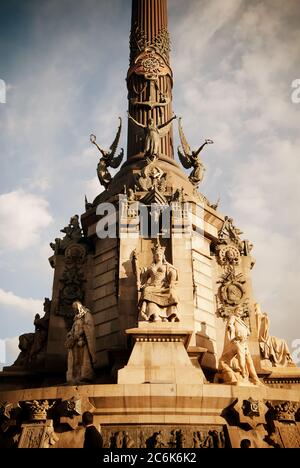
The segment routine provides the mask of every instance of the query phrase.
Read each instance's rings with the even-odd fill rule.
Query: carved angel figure
[[[91,143],[95,145],[98,149],[102,155],[99,161],[97,168],[97,173],[100,184],[104,186],[107,190],[112,180],[112,177],[108,170],[108,167],[115,169],[119,167],[123,159],[124,154],[124,150],[122,147],[120,153],[116,158],[115,155],[119,142],[121,133],[122,125],[122,120],[119,116],[120,124],[114,141],[110,147],[110,151],[103,150],[96,141],[96,136],[92,134],[90,138]]]
[[[138,127],[144,130],[145,139],[144,146],[144,151],[145,155],[151,159],[159,156],[160,150],[160,140],[166,136],[169,132],[171,127],[172,121],[178,117],[174,116],[169,120],[165,123],[160,125],[155,125],[153,117],[149,119],[147,125],[144,125],[138,122],[128,113],[128,118]]]
[[[189,177],[190,182],[197,187],[202,181],[204,176],[205,168],[199,156],[201,152],[206,145],[215,143],[211,140],[207,139],[200,147],[197,151],[192,151],[188,143],[183,130],[181,122],[182,118],[179,118],[179,133],[183,150],[183,153],[180,147],[178,147],[178,155],[180,160],[182,164],[185,169],[189,169],[193,167],[193,170]]]

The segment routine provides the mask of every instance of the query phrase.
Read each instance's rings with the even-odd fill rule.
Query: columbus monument
[[[230,216],[225,216],[201,191],[201,183],[205,174],[202,153],[209,152],[212,139],[188,143],[183,118],[174,114],[172,101],[173,75],[170,60],[170,41],[168,27],[167,0],[132,0],[132,19],[130,39],[130,63],[127,75],[128,101],[128,118],[127,158],[119,142],[125,118],[112,122],[112,145],[108,150],[101,147],[101,132],[90,137],[98,162],[99,194],[93,202],[86,200],[84,214],[72,216],[59,237],[50,243],[54,253],[49,260],[54,273],[52,297],[45,300],[43,316],[37,315],[34,322],[35,332],[21,334],[19,342],[20,353],[15,363],[0,374],[0,447],[82,447],[84,431],[80,423],[84,411],[93,412],[95,425],[101,425],[105,448],[238,448],[246,442],[253,447],[300,447],[300,371],[294,363],[284,340],[270,336],[270,318],[260,307],[252,287],[251,276],[254,267],[253,248]],[[173,132],[179,132],[181,146],[174,148]]]

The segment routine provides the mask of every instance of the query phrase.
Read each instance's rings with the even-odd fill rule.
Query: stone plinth
[[[265,447],[264,439],[268,435],[265,426],[265,405],[288,401],[295,403],[300,401],[299,390],[276,389],[267,387],[240,387],[218,384],[190,384],[187,375],[185,384],[99,385],[92,385],[73,387],[66,386],[9,391],[0,391],[0,401],[8,402],[9,406],[17,409],[29,401],[43,401],[47,399],[56,408],[63,402],[81,402],[81,410],[74,416],[72,411],[68,419],[57,414],[53,423],[55,434],[53,448],[82,448],[84,431],[80,423],[84,410],[92,411],[94,415],[94,425],[101,428],[105,448],[113,448],[111,441],[112,434],[127,432],[134,442],[133,448],[144,448],[141,438],[142,434],[147,438],[153,433],[161,432],[166,443],[170,442],[172,433],[182,430],[186,439],[185,448],[194,448],[193,434],[200,431],[206,434],[215,430],[219,432],[228,430],[229,436],[226,446],[239,447],[241,440],[247,438],[251,439],[253,447]],[[252,430],[244,430],[245,416],[245,402],[250,400],[258,403],[259,415],[247,415]],[[299,426],[293,421],[287,421],[284,434],[281,427],[280,438]],[[23,429],[17,425],[15,433],[21,435]],[[227,421],[226,413],[230,414],[230,425]],[[294,447],[300,446],[298,442],[293,440]],[[270,426],[269,431],[274,431]]]
[[[169,383],[182,384],[188,381],[192,384],[200,384],[205,382],[205,378],[201,369],[193,366],[187,352],[188,345],[193,331],[180,329],[180,324],[174,323],[141,323],[139,328],[126,330],[126,334],[132,337],[135,342],[128,364],[118,372],[118,384],[141,384],[150,383],[154,384]]]

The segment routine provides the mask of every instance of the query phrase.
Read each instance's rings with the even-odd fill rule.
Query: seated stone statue
[[[262,313],[261,309],[259,304],[255,304],[255,309],[258,333],[258,339],[259,341],[261,354],[263,358],[271,362],[273,367],[293,367],[296,365],[293,361],[287,344],[285,340],[276,337],[270,336],[269,332],[270,326],[270,321],[269,317],[266,313]]]
[[[75,314],[73,324],[71,329],[67,336],[67,339],[65,345],[68,350],[68,360],[67,383],[74,385],[85,382],[92,381],[94,374],[94,368],[96,359],[95,346],[94,324],[92,315],[89,309],[85,307],[79,301],[75,301],[72,306]]]
[[[41,318],[39,314],[35,315],[34,325],[35,327],[35,333],[30,333],[24,334],[19,337],[19,348],[21,352],[12,367],[19,367],[33,369],[40,367],[44,364],[48,333],[50,314],[51,301],[45,297],[44,306],[45,315]]]
[[[226,328],[225,340],[223,353],[220,359],[219,368],[221,378],[224,383],[237,385],[242,383],[246,383],[250,380],[254,385],[262,385],[257,375],[250,352],[248,345],[248,339],[250,335],[250,329],[242,318],[243,311],[243,307],[237,307],[232,315],[228,318]]]
[[[45,297],[44,306],[44,310],[45,314],[42,318],[38,313],[35,316],[34,324],[35,328],[34,338],[32,346],[30,350],[29,361],[32,362],[36,359],[38,355],[44,352],[47,344],[48,331],[49,325],[50,315],[51,301]]]
[[[158,240],[152,250],[153,254],[153,263],[140,274],[141,285],[140,287],[141,295],[139,303],[139,321],[162,322],[179,322],[177,306],[178,306],[178,300],[175,289],[176,284],[178,280],[178,274],[177,269],[166,261],[165,256],[165,249],[160,244]]]

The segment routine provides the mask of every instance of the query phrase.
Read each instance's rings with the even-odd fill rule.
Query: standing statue
[[[257,375],[248,345],[248,339],[250,335],[250,329],[242,318],[244,312],[242,307],[237,307],[232,315],[228,318],[226,328],[225,341],[223,353],[220,359],[219,370],[221,373],[221,377],[224,383],[237,385],[242,382],[246,382],[250,379],[254,385],[262,385]]]
[[[84,382],[92,381],[94,374],[94,368],[96,359],[95,346],[94,323],[92,315],[89,309],[85,307],[79,301],[75,301],[72,306],[75,314],[73,324],[71,329],[67,336],[67,339],[65,345],[68,350],[68,360],[67,383],[74,385]]]
[[[154,122],[154,119],[152,118],[149,119],[147,125],[144,125],[138,122],[128,113],[128,118],[138,127],[144,130],[145,139],[144,148],[144,152],[147,157],[153,160],[155,158],[159,156],[160,152],[160,140],[166,136],[169,132],[171,128],[172,121],[178,117],[174,116],[169,120],[165,123],[157,126]]]
[[[139,305],[139,321],[162,322],[179,322],[178,312],[177,308],[178,304],[178,300],[175,288],[178,278],[178,273],[177,269],[166,261],[165,256],[165,248],[160,245],[159,240],[152,249],[153,255],[153,262],[147,269],[140,270],[137,264],[137,257],[135,251],[133,257],[134,267],[134,271],[137,277],[137,287],[140,292]]]
[[[276,337],[270,336],[269,332],[270,326],[270,321],[269,317],[266,313],[262,313],[261,309],[259,304],[255,304],[255,309],[258,333],[258,338],[262,357],[270,361],[274,367],[293,367],[296,365],[293,361],[287,344],[285,340]]]
[[[179,133],[183,150],[183,153],[178,146],[178,155],[180,160],[182,164],[185,169],[189,169],[193,167],[193,170],[189,177],[189,179],[194,186],[198,187],[203,180],[204,176],[205,168],[201,160],[199,155],[206,145],[215,143],[211,140],[207,139],[200,147],[197,151],[192,151],[188,143],[182,128],[181,122],[182,118],[179,118]]]
[[[115,169],[119,167],[123,159],[124,153],[124,149],[122,148],[120,153],[116,158],[115,155],[119,142],[121,133],[122,125],[122,120],[119,116],[120,124],[115,139],[110,148],[110,151],[106,151],[101,148],[96,141],[96,136],[92,134],[90,138],[91,143],[95,145],[98,149],[102,155],[99,161],[97,168],[97,173],[100,184],[104,186],[106,190],[107,190],[112,180],[112,177],[108,170],[108,167]]]

